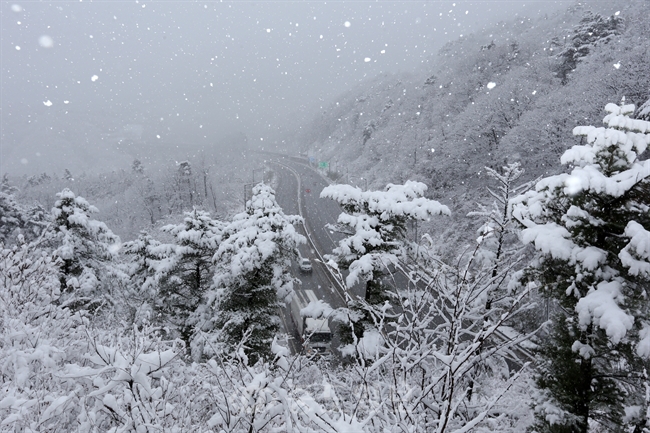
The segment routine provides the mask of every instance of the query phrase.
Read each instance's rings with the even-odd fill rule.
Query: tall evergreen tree
[[[297,257],[297,246],[305,242],[305,238],[296,231],[293,225],[302,222],[301,216],[285,215],[275,198],[275,193],[270,186],[260,183],[253,188],[253,195],[246,207],[246,211],[235,216],[232,222],[224,229],[222,242],[214,258],[216,264],[214,301],[215,311],[212,319],[212,329],[222,331],[221,340],[229,352],[243,344],[243,349],[250,363],[254,364],[260,359],[268,359],[272,355],[271,344],[280,327],[278,309],[291,301],[295,279],[290,272],[291,261]]]
[[[195,208],[192,212],[185,212],[185,218],[181,224],[172,224],[164,226],[161,230],[169,233],[174,236],[175,244],[168,245],[149,246],[149,254],[163,258],[152,263],[158,275],[158,301],[155,309],[162,318],[177,327],[183,339],[189,343],[194,329],[195,321],[192,316],[202,302],[205,293],[211,287],[213,272],[212,258],[218,248],[223,227],[222,223],[211,218],[209,213]]]
[[[644,364],[650,354],[650,306],[647,301],[647,290],[650,285],[650,161],[638,159],[650,143],[650,122],[628,118],[635,106],[609,104],[604,108],[608,113],[604,119],[605,127],[583,126],[574,128],[573,134],[586,137],[586,144],[574,146],[565,152],[561,161],[574,167],[571,173],[548,177],[538,182],[535,189],[516,199],[513,213],[523,225],[522,240],[533,245],[540,255],[532,274],[541,284],[545,294],[556,301],[559,307],[547,339],[539,353],[540,358],[537,383],[541,391],[536,409],[537,419],[535,430],[541,432],[587,432],[594,421],[609,431],[623,431],[624,407],[642,404],[643,389],[641,379]]]
[[[97,208],[91,205],[82,197],[75,196],[73,192],[66,188],[61,192],[56,194],[58,198],[52,210],[53,221],[50,241],[55,249],[55,253],[62,261],[60,272],[60,279],[61,291],[67,297],[73,299],[74,306],[81,307],[93,301],[98,296],[104,295],[97,290],[106,281],[113,271],[113,259],[119,245],[119,238],[102,222],[92,219],[91,215],[98,212]]]
[[[148,311],[152,311],[157,303],[158,287],[156,279],[156,265],[162,258],[160,248],[160,242],[154,239],[145,231],[141,231],[137,239],[123,243],[120,251],[127,259],[123,266],[124,272],[129,279],[126,285],[128,293],[125,295],[130,302],[128,306],[132,310],[134,320],[138,309],[142,307],[146,308]]]
[[[426,185],[420,182],[408,181],[403,185],[389,184],[384,191],[365,191],[349,185],[333,185],[323,189],[320,197],[333,199],[340,204],[344,212],[339,216],[337,225],[334,229],[347,235],[333,251],[329,258],[335,262],[339,268],[350,271],[345,283],[350,287],[361,281],[365,286],[364,301],[373,306],[381,306],[390,299],[390,290],[383,281],[390,266],[405,258],[407,226],[408,221],[425,221],[431,216],[441,214],[450,214],[449,209],[436,201],[425,198]],[[366,327],[371,326],[371,319],[363,312],[363,317],[354,328],[357,337],[361,337]],[[343,331],[342,342],[350,343],[351,334]],[[364,311],[354,299],[349,305],[352,309]]]

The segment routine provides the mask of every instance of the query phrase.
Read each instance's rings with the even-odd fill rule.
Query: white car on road
[[[312,270],[312,265],[309,259],[305,257],[301,257],[299,263],[299,267],[301,271],[306,272],[311,272]]]

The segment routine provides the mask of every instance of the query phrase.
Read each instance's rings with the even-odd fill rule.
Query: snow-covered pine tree
[[[407,225],[408,221],[425,221],[434,215],[450,215],[449,209],[438,202],[424,197],[427,186],[421,182],[408,181],[403,185],[388,184],[384,191],[363,191],[359,188],[344,184],[327,186],[321,193],[321,198],[329,198],[338,202],[344,211],[338,218],[338,222],[334,229],[347,235],[327,258],[339,268],[350,271],[345,282],[350,288],[359,282],[365,283],[364,301],[373,306],[381,306],[390,299],[389,290],[383,281],[389,268],[405,258]],[[372,326],[367,315],[363,312],[364,318],[354,327],[357,338],[363,335],[365,327]],[[350,343],[352,336],[344,332],[341,338],[343,342]],[[353,299],[349,306],[353,309],[357,308],[357,303]]]
[[[146,231],[141,231],[137,239],[123,243],[119,252],[127,257],[123,267],[124,272],[129,278],[128,283],[126,285],[128,289],[125,295],[128,300],[127,307],[131,309],[131,316],[134,321],[137,316],[138,310],[145,310],[152,313],[157,302],[157,294],[158,294],[155,269],[156,265],[162,258],[159,249],[160,243],[149,235]]]
[[[216,269],[214,279],[213,305],[216,311],[209,318],[212,322],[209,328],[221,334],[217,339],[224,344],[227,352],[242,349],[251,366],[261,359],[272,359],[271,344],[280,327],[278,309],[291,301],[295,279],[290,272],[291,261],[296,258],[298,245],[305,242],[305,238],[296,231],[293,225],[302,222],[302,218],[294,215],[285,215],[275,198],[275,192],[270,186],[260,183],[253,188],[251,200],[247,202],[246,211],[239,214],[224,229],[222,241],[214,258]]]
[[[60,283],[63,300],[78,308],[87,307],[101,296],[108,296],[108,291],[100,293],[99,288],[115,270],[113,264],[114,257],[119,245],[119,238],[102,222],[92,219],[91,215],[98,212],[97,208],[91,205],[82,197],[75,196],[73,192],[66,188],[61,192],[56,194],[58,198],[52,210],[53,222],[49,239],[56,255],[61,258],[62,264],[60,270]]]
[[[158,297],[155,309],[162,319],[177,329],[185,342],[189,344],[194,330],[195,320],[191,317],[203,301],[204,294],[211,287],[214,268],[212,261],[213,256],[217,250],[224,225],[219,221],[212,219],[209,213],[195,208],[192,212],[185,212],[183,223],[166,225],[161,230],[171,234],[175,241],[175,245],[150,245],[149,252],[154,267],[158,276]],[[154,256],[163,257],[159,260],[153,260]]]
[[[0,180],[0,192],[2,192],[8,194],[14,194],[19,190],[15,186],[11,185],[8,174],[5,173]]]
[[[547,339],[539,353],[537,382],[540,392],[536,408],[537,420],[535,430],[541,432],[587,432],[592,421],[600,424],[610,431],[622,431],[624,412],[631,413],[629,408],[643,405],[642,373],[650,352],[650,321],[647,289],[650,285],[650,160],[638,160],[650,142],[650,122],[628,118],[635,106],[608,104],[605,109],[604,127],[578,126],[573,134],[586,137],[586,144],[573,146],[561,158],[562,163],[573,167],[572,173],[543,178],[535,189],[515,199],[513,214],[523,225],[522,240],[533,245],[539,253],[539,259],[531,273],[541,284],[545,294],[556,301],[559,307]]]
[[[67,169],[64,169],[63,179],[70,181],[74,181],[73,175],[71,174],[70,170],[66,168]]]

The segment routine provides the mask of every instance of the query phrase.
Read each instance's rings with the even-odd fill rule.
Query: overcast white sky
[[[318,101],[332,98],[360,80],[388,71],[411,70],[432,54],[446,41],[517,14],[532,15],[565,6],[572,1],[404,1],[396,2],[374,1],[98,1],[7,2],[2,0],[2,93],[3,117],[12,109],[24,116],[33,111],[97,110],[124,117],[124,123],[181,122],[187,130],[207,124],[219,128],[244,131],[255,138],[309,113]]]

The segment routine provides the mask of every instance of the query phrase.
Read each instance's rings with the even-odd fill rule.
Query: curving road
[[[286,214],[302,215],[304,219],[304,226],[297,227],[298,231],[307,237],[308,243],[300,247],[301,256],[309,258],[312,262],[313,270],[309,273],[301,272],[295,262],[292,267],[293,273],[301,282],[301,286],[297,290],[312,289],[318,298],[326,302],[333,308],[346,307],[345,298],[341,288],[334,280],[324,264],[324,255],[330,254],[343,236],[330,230],[325,226],[336,222],[341,210],[335,201],[320,198],[320,192],[329,184],[326,180],[308,166],[287,158],[276,157],[268,161],[272,165],[277,177],[276,200]],[[292,322],[289,308],[284,308],[284,324],[289,334],[294,337],[290,341],[292,352],[297,353],[301,351],[299,335]],[[337,343],[336,338],[331,347],[335,347]]]
[[[328,185],[328,181],[304,162],[300,162],[297,158],[275,156],[269,162],[273,164],[278,178],[278,186],[275,197],[286,213],[303,215],[306,225],[298,229],[309,238],[307,246],[301,249],[301,255],[311,258],[314,269],[312,274],[299,273],[297,265],[294,265],[296,275],[301,279],[303,288],[312,289],[319,299],[326,301],[334,308],[346,306],[345,298],[341,288],[333,279],[321,261],[324,255],[330,253],[344,236],[327,228],[327,224],[334,224],[342,211],[338,204],[332,200],[319,198],[321,191]],[[386,283],[402,289],[414,283],[403,272],[395,272]],[[514,349],[519,359],[531,358],[532,355],[519,346]],[[354,287],[350,296],[363,295],[363,288]],[[502,340],[508,340],[507,336],[501,335]],[[301,347],[293,347],[296,353]],[[423,279],[417,284],[425,284]],[[515,360],[514,365],[522,365]],[[287,311],[284,316],[290,318]],[[337,341],[333,341],[334,348]],[[443,319],[439,318],[436,323]]]

